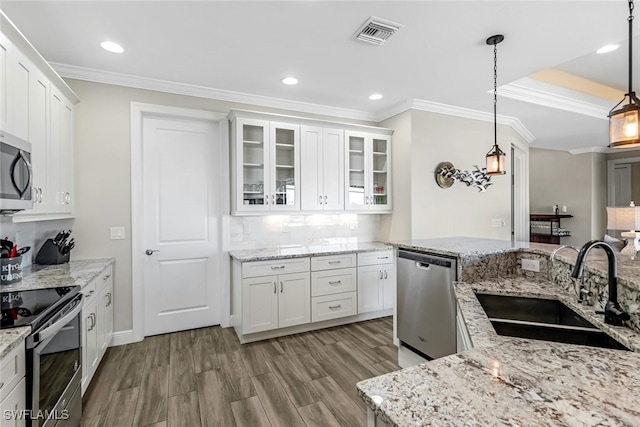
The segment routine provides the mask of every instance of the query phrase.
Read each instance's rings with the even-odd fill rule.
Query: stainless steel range
[[[26,426],[41,427],[79,427],[82,413],[80,379],[81,381],[81,348],[80,313],[82,306],[82,295],[79,287],[75,286],[1,293],[2,320],[0,325],[2,329],[20,326],[30,326],[32,331],[26,339],[26,377],[27,382],[26,399]]]

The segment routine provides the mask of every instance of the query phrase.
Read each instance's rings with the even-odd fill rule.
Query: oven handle
[[[78,315],[82,309],[82,293],[72,301],[77,301],[77,305],[68,313],[53,324],[41,331],[35,333],[28,338],[32,339],[27,339],[26,348],[31,349],[35,348],[40,342],[44,341],[58,332],[71,321],[74,317]]]

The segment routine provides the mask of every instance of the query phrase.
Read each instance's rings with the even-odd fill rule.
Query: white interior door
[[[530,240],[529,217],[529,184],[528,153],[513,144],[511,149],[512,161],[512,240],[526,242]]]
[[[144,117],[142,127],[143,233],[143,247],[145,252],[143,270],[144,280],[144,322],[145,336],[212,325],[220,323],[220,286],[218,204],[221,198],[215,171],[217,146],[220,142],[218,124],[205,121]]]
[[[613,206],[629,206],[631,199],[631,183],[632,171],[631,164],[617,164],[614,168],[614,202]]]

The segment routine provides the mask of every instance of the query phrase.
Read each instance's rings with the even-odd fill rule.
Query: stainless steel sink
[[[609,336],[560,301],[547,299],[476,293],[478,299],[494,328],[499,335],[566,343],[631,351],[626,346]]]

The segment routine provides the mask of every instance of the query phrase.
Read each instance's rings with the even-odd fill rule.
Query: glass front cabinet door
[[[346,209],[362,211],[391,211],[390,182],[390,136],[356,132],[345,132],[346,160],[345,174],[346,188]]]
[[[299,183],[299,126],[283,123],[272,122],[248,118],[236,118],[234,129],[234,148],[236,166],[235,171],[235,211],[240,212],[290,210],[300,210]]]

